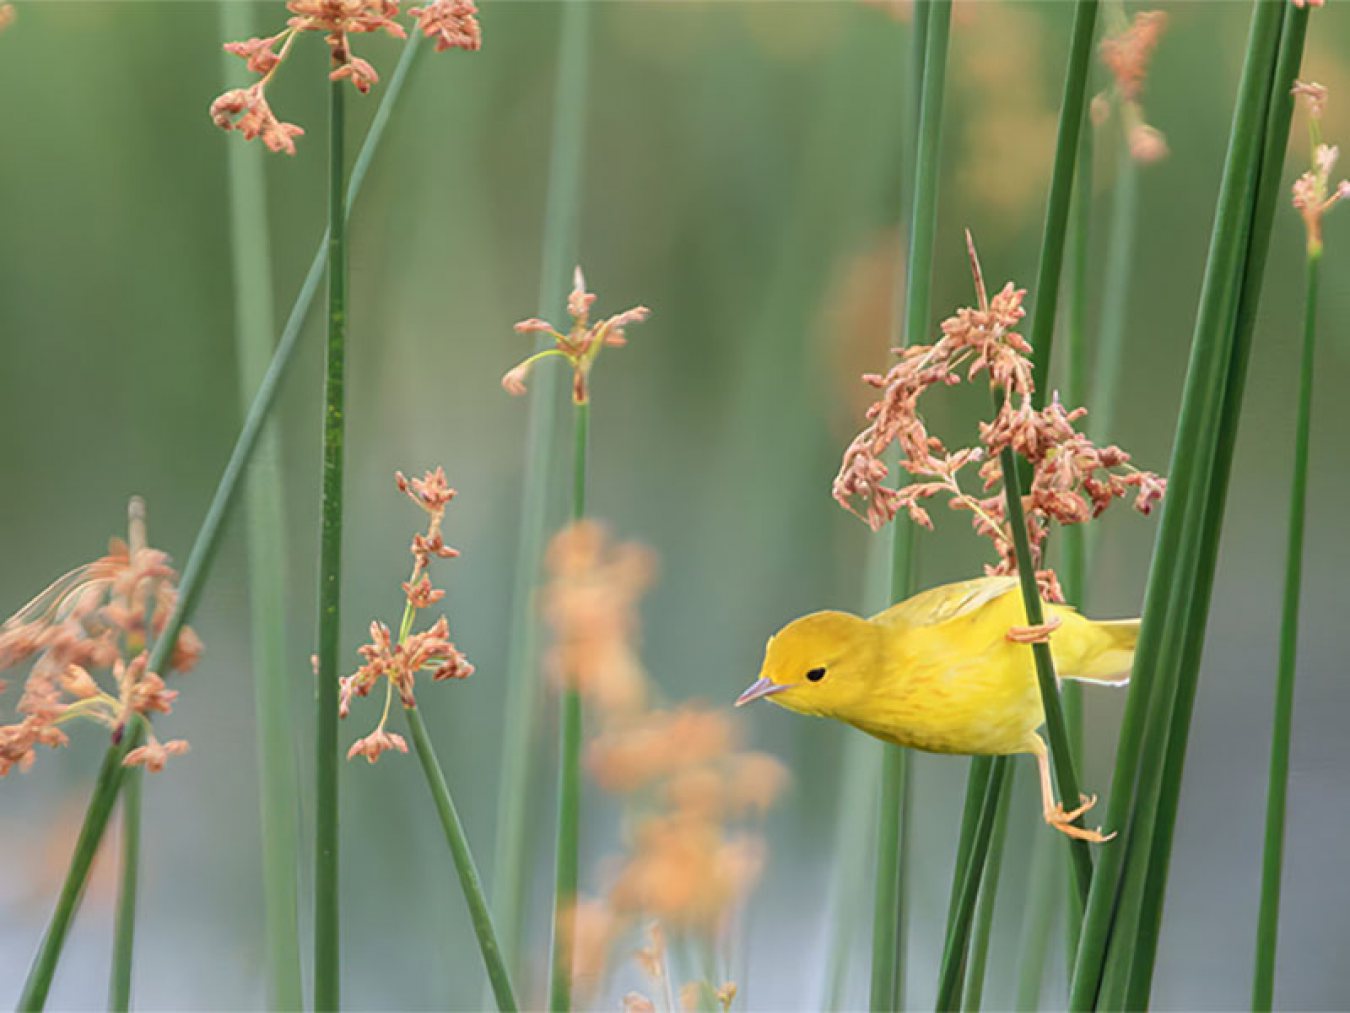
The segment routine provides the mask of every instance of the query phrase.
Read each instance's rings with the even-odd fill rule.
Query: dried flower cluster
[[[764,856],[763,841],[744,826],[748,818],[760,818],[787,785],[786,771],[772,756],[739,749],[732,715],[691,704],[674,708],[649,705],[650,686],[637,654],[637,601],[652,581],[651,554],[633,545],[613,545],[599,525],[582,521],[556,536],[546,557],[550,576],[542,604],[556,643],[548,658],[555,677],[582,693],[599,728],[587,747],[586,767],[600,788],[622,799],[630,819],[626,853],[609,864],[604,898],[581,898],[563,918],[576,981],[594,987],[621,937],[642,921],[655,919],[664,930],[715,935],[723,930],[758,878]],[[659,934],[643,967],[658,968]]]
[[[677,1007],[667,957],[667,944],[664,931],[659,923],[654,922],[648,928],[648,944],[634,953],[634,959],[659,995],[663,995],[666,1010],[673,1013]],[[718,1009],[728,1013],[739,990],[734,982],[726,982],[716,988],[708,981],[696,980],[684,983],[679,990],[678,1010],[690,1012]],[[646,995],[637,991],[630,991],[623,996],[622,1005],[624,1013],[656,1013],[659,1005]]]
[[[0,777],[16,766],[25,771],[34,763],[36,746],[61,747],[69,741],[62,727],[75,718],[87,718],[108,728],[118,742],[132,719],[144,719],[145,743],[130,751],[123,763],[160,771],[169,757],[188,751],[185,740],[160,741],[151,731],[150,714],[170,712],[178,691],[167,688],[162,675],[188,672],[200,658],[202,644],[190,628],[180,629],[166,674],[147,671],[149,640],[162,634],[177,602],[176,575],[164,553],[144,545],[143,504],[133,499],[130,543],[112,539],[107,555],[64,574],[0,627],[0,670],[34,657],[17,709],[18,722],[0,726]],[[114,689],[107,690],[94,673],[105,671]]]
[[[362,754],[373,764],[386,750],[408,751],[404,738],[386,730],[392,699],[396,691],[404,708],[416,707],[415,684],[417,674],[428,670],[435,681],[467,678],[475,670],[449,638],[448,620],[443,616],[423,632],[412,633],[416,613],[442,600],[445,591],[433,587],[427,572],[432,558],[449,559],[459,553],[445,544],[441,530],[446,508],[457,492],[449,487],[443,469],[439,467],[409,481],[401,472],[396,473],[396,486],[428,514],[427,530],[414,535],[410,550],[415,562],[410,578],[402,586],[406,602],[397,640],[387,625],[375,620],[370,626],[371,641],[358,649],[365,662],[355,673],[340,680],[339,717],[347,718],[353,697],[366,697],[382,679],[387,681],[383,713],[376,729],[350,746],[348,760]]]
[[[1167,156],[1168,148],[1164,135],[1144,120],[1141,101],[1150,61],[1166,27],[1167,15],[1160,11],[1144,11],[1136,14],[1133,22],[1118,33],[1104,39],[1100,48],[1102,61],[1113,76],[1127,141],[1132,157],[1141,163],[1153,163]]]
[[[979,307],[962,309],[942,323],[938,342],[895,350],[900,360],[885,375],[865,374],[864,381],[882,393],[866,414],[869,424],[848,446],[833,486],[834,499],[878,530],[903,510],[924,528],[934,526],[923,502],[939,495],[948,495],[951,508],[970,511],[976,532],[992,540],[1000,561],[987,572],[1003,575],[1017,570],[1008,519],[999,454],[1007,447],[1031,464],[1032,481],[1023,498],[1028,533],[1043,592],[1052,600],[1062,600],[1053,572],[1040,567],[1050,523],[1079,524],[1099,516],[1114,500],[1135,492],[1134,507],[1146,515],[1165,492],[1165,480],[1129,465],[1129,455],[1116,446],[1098,447],[1074,426],[1087,410],[1068,410],[1055,399],[1039,411],[1032,404],[1032,349],[1014,329],[1023,317],[1025,292],[1009,283],[989,300],[972,246],[971,251]],[[932,388],[952,386],[986,372],[991,386],[1002,393],[994,422],[980,424],[980,446],[951,450],[928,431],[919,408],[920,398]],[[883,458],[892,443],[900,447],[900,467],[915,480],[899,489],[885,484],[891,471]],[[960,484],[960,471],[977,463],[983,494],[968,493]]]
[[[1290,0],[1296,8],[1319,8],[1324,6],[1326,0]]]
[[[1321,142],[1320,123],[1327,101],[1327,88],[1314,82],[1297,82],[1292,93],[1302,99],[1308,112],[1312,153],[1312,169],[1302,174],[1292,187],[1292,203],[1304,220],[1307,234],[1307,249],[1310,256],[1320,255],[1322,247],[1322,216],[1342,198],[1350,198],[1350,181],[1342,180],[1332,188],[1331,179],[1339,154],[1338,147]]]
[[[507,372],[502,378],[502,386],[508,393],[518,396],[526,392],[525,380],[534,363],[546,357],[561,356],[571,364],[573,371],[573,399],[576,404],[588,403],[589,397],[589,374],[602,348],[607,346],[620,347],[626,344],[625,326],[646,320],[651,313],[646,307],[638,306],[592,324],[590,320],[590,311],[597,297],[587,291],[582,269],[578,265],[574,272],[574,287],[568,298],[568,312],[574,322],[565,336],[546,320],[532,318],[518,322],[514,328],[517,333],[541,333],[553,337],[555,346],[532,355]]]
[[[224,130],[239,130],[247,141],[259,137],[271,151],[295,154],[294,138],[305,133],[301,127],[278,120],[266,99],[266,87],[302,32],[322,32],[330,49],[332,67],[330,80],[349,80],[361,93],[368,93],[380,78],[372,65],[352,52],[350,36],[383,31],[397,38],[406,38],[405,28],[398,22],[399,0],[287,0],[286,6],[291,15],[284,29],[274,35],[225,44],[225,50],[244,59],[250,72],[260,75],[260,79],[248,87],[228,90],[214,100],[209,111],[213,121]],[[481,32],[473,0],[435,0],[425,6],[408,10],[426,36],[434,38],[436,50],[481,48]]]

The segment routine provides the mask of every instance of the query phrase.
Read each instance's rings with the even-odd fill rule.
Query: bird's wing
[[[935,625],[973,612],[1017,587],[1019,579],[1014,575],[986,577],[936,587],[913,596],[872,617],[872,620],[883,625],[900,628]]]

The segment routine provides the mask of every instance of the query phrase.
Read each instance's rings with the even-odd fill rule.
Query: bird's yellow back
[[[775,703],[795,711],[837,718],[887,741],[934,752],[992,754],[1031,751],[1043,715],[1031,647],[1007,640],[1008,630],[1027,623],[1015,578],[992,577],[948,585],[924,592],[867,620],[841,613],[818,613],[789,624],[769,642],[761,682]],[[1050,640],[1057,668],[1063,677],[1122,683],[1128,676],[1138,622],[1094,623],[1066,607],[1050,606],[1047,611],[1060,623]]]

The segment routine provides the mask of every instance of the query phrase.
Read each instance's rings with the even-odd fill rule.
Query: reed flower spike
[[[1104,39],[1100,46],[1101,60],[1114,77],[1114,90],[1120,109],[1127,142],[1132,157],[1140,163],[1151,163],[1166,157],[1168,149],[1164,135],[1145,121],[1141,101],[1150,62],[1167,24],[1167,15],[1160,11],[1144,11],[1138,13],[1130,24],[1119,32]]]
[[[573,400],[577,405],[589,402],[589,374],[602,348],[623,346],[626,342],[625,328],[629,325],[646,321],[651,311],[643,306],[638,306],[592,324],[590,318],[591,309],[597,297],[586,290],[586,283],[580,266],[574,270],[574,287],[568,298],[568,310],[573,322],[568,334],[561,334],[549,321],[533,318],[518,322],[514,328],[519,334],[540,333],[554,338],[555,346],[532,355],[507,372],[502,379],[502,387],[511,395],[523,395],[526,390],[525,381],[533,365],[545,357],[562,356],[573,368]]]
[[[646,926],[648,942],[635,954],[638,964],[666,997],[665,1008],[675,1009],[665,946],[666,933],[695,934],[711,943],[726,931],[758,878],[767,850],[754,829],[787,786],[788,772],[773,756],[739,748],[735,720],[723,710],[690,704],[674,707],[652,706],[650,681],[638,655],[637,605],[652,579],[655,564],[648,550],[633,544],[615,544],[599,524],[579,521],[555,536],[545,560],[551,577],[543,592],[544,614],[555,636],[549,664],[564,686],[580,691],[597,728],[586,751],[585,766],[601,789],[621,800],[629,817],[625,852],[606,864],[608,885],[602,897],[580,898],[561,923],[569,932],[568,952],[576,981],[583,989],[599,983],[610,955],[633,929]],[[712,997],[717,983],[699,983]],[[647,999],[634,992],[632,1009]]]
[[[993,542],[999,561],[986,569],[989,576],[1016,572],[1012,534],[1007,523],[999,454],[1007,446],[1032,466],[1032,479],[1024,499],[1028,532],[1043,593],[1051,601],[1064,601],[1054,574],[1040,565],[1051,522],[1077,525],[1099,516],[1114,500],[1134,493],[1134,507],[1146,515],[1165,492],[1165,480],[1131,465],[1129,455],[1116,446],[1099,447],[1075,427],[1087,409],[1067,409],[1055,398],[1043,410],[1032,407],[1032,349],[1015,329],[1024,315],[1025,290],[1008,283],[990,299],[972,245],[970,249],[978,305],[960,309],[941,324],[941,336],[935,343],[894,350],[900,361],[884,374],[866,374],[862,380],[880,392],[880,398],[865,413],[869,424],[849,445],[833,485],[834,499],[878,530],[903,510],[916,523],[931,530],[933,523],[924,501],[946,495],[952,508],[970,512],[975,531]],[[927,429],[918,402],[928,391],[972,381],[983,372],[1000,395],[998,412],[992,422],[979,424],[979,445],[951,450]],[[901,450],[900,466],[914,481],[898,488],[886,484],[891,471],[884,454],[893,443]],[[960,483],[964,469],[976,464],[983,488],[977,494]]]
[[[1292,203],[1304,220],[1307,236],[1307,250],[1310,255],[1319,255],[1322,248],[1322,216],[1341,199],[1350,198],[1350,181],[1342,180],[1333,187],[1331,179],[1339,154],[1338,148],[1321,142],[1320,125],[1327,100],[1327,88],[1315,83],[1297,82],[1292,93],[1302,99],[1309,116],[1312,168],[1302,174],[1292,187]]]
[[[421,633],[411,632],[417,612],[442,600],[445,592],[432,586],[427,570],[433,558],[450,559],[459,553],[445,544],[441,530],[445,509],[457,493],[449,487],[442,467],[425,473],[422,478],[407,479],[401,472],[396,473],[396,485],[428,515],[427,530],[414,535],[410,550],[415,562],[409,580],[402,585],[406,603],[396,639],[387,625],[375,620],[370,626],[371,641],[358,649],[365,662],[355,673],[340,680],[340,717],[348,717],[353,698],[365,697],[384,679],[386,691],[382,715],[375,730],[351,745],[347,759],[364,756],[372,763],[389,750],[407,753],[407,743],[400,735],[386,730],[393,696],[396,691],[404,708],[415,707],[415,680],[418,673],[429,672],[434,681],[468,678],[475,670],[449,637],[448,620],[443,616]]]
[[[177,602],[176,575],[164,553],[146,545],[143,502],[132,500],[129,541],[112,540],[107,554],[58,578],[0,628],[0,670],[34,658],[18,703],[16,723],[0,725],[0,777],[17,766],[21,771],[32,767],[37,746],[60,747],[69,741],[64,728],[75,719],[86,718],[109,729],[115,741],[120,741],[132,719],[144,720],[146,742],[127,753],[126,766],[142,765],[159,772],[169,757],[187,752],[186,740],[159,741],[151,729],[150,718],[153,713],[170,713],[178,692],[167,687],[164,676],[191,671],[200,657],[203,645],[190,628],[182,629],[166,673],[148,672],[149,643],[162,633]]]
[[[304,134],[302,127],[278,120],[266,98],[266,88],[302,33],[323,33],[331,54],[330,80],[349,80],[361,93],[368,93],[380,78],[373,65],[352,52],[350,36],[383,31],[401,40],[408,33],[398,20],[399,0],[288,0],[286,6],[291,15],[284,29],[274,35],[224,44],[225,50],[244,59],[250,72],[260,75],[258,81],[247,87],[228,90],[215,99],[210,108],[211,119],[224,130],[239,130],[247,141],[259,137],[270,150],[295,155],[295,138]],[[408,10],[424,34],[434,39],[437,52],[453,48],[472,50],[481,49],[481,32],[473,0],[436,0],[427,6]]]

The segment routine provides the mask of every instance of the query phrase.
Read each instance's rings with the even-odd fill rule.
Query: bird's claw
[[[1103,843],[1115,837],[1115,833],[1103,835],[1099,827],[1095,830],[1077,826],[1072,823],[1093,807],[1097,801],[1097,796],[1080,795],[1080,805],[1072,811],[1065,811],[1062,804],[1056,804],[1054,808],[1046,810],[1044,816],[1048,824],[1071,838],[1092,843]]]

